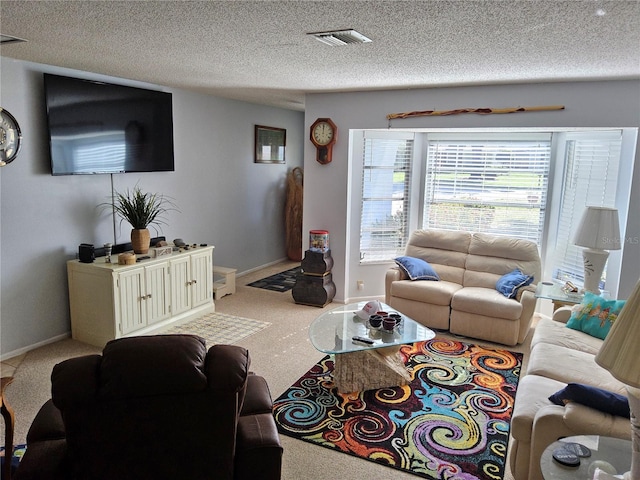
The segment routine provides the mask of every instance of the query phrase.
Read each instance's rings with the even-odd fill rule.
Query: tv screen
[[[45,99],[47,111],[52,175],[101,174],[135,172],[174,171],[172,105],[171,93],[48,74],[44,74]]]

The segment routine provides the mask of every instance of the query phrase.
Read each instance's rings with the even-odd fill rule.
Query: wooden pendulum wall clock
[[[310,132],[310,138],[316,149],[316,160],[321,164],[329,164],[332,160],[332,149],[337,137],[337,126],[328,118],[319,118],[311,125]]]

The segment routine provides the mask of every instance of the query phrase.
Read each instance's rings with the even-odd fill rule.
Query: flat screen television
[[[45,101],[47,110],[51,168],[52,175],[102,174],[137,172],[174,171],[173,123],[172,116],[172,93],[48,74],[44,74]]]

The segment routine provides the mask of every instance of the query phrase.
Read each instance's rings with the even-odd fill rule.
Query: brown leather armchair
[[[30,428],[27,438],[27,449],[15,476],[16,480],[42,479],[107,480],[140,479],[186,479],[190,480],[227,479],[280,479],[282,449],[272,413],[272,401],[265,379],[249,372],[250,358],[247,349],[231,345],[214,345],[207,351],[203,338],[191,335],[158,335],[119,339],[109,342],[101,355],[91,355],[67,360],[55,366],[52,375],[52,399],[43,405]]]

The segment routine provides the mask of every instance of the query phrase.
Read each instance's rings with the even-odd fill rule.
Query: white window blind
[[[622,136],[622,131],[595,131],[570,133],[565,134],[564,170],[562,182],[562,198],[559,215],[555,247],[553,278],[563,281],[570,280],[582,283],[584,279],[584,272],[581,248],[573,244],[574,235],[586,206],[599,206],[615,208],[615,201],[620,159]],[[605,287],[602,281],[600,289]]]
[[[431,228],[491,233],[529,239],[540,245],[543,233],[550,163],[550,135],[543,140],[432,140],[428,142],[424,205],[422,228]]]
[[[413,135],[395,135],[384,132],[366,132],[364,142],[362,156],[362,194],[360,232],[360,263],[367,263],[382,261],[387,261],[403,253],[408,235],[411,189],[411,176],[414,142]]]

